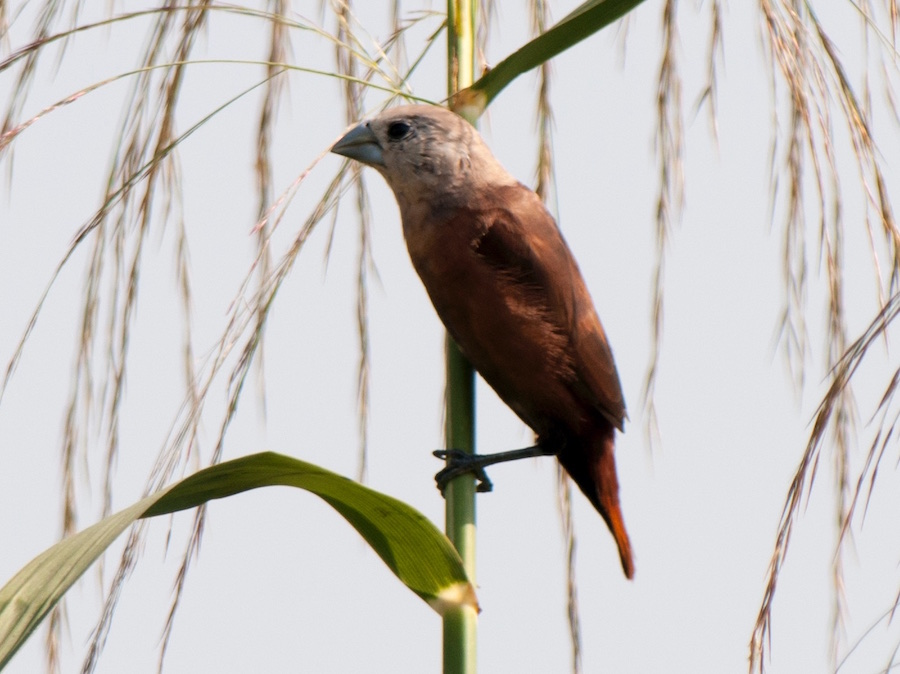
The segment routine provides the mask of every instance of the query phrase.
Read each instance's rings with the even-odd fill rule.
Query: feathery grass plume
[[[803,388],[809,345],[805,319],[808,276],[807,230],[811,227],[805,220],[804,178],[811,170],[818,221],[818,255],[824,262],[828,298],[825,354],[831,385],[821,403],[809,441],[788,492],[770,566],[763,600],[751,640],[750,670],[763,672],[771,631],[772,601],[804,492],[812,488],[821,451],[828,438],[834,464],[837,543],[832,569],[833,602],[832,655],[837,662],[847,607],[843,589],[843,551],[852,539],[851,521],[865,467],[851,496],[850,453],[855,432],[856,408],[850,382],[855,368],[847,369],[842,365],[866,350],[847,346],[843,293],[845,221],[843,217],[840,176],[833,145],[832,100],[836,102],[848,132],[865,201],[863,219],[871,250],[880,305],[884,305],[884,292],[894,293],[900,271],[900,243],[871,130],[867,75],[863,80],[864,99],[861,105],[832,42],[808,3],[766,1],[759,3],[765,26],[764,38],[771,64],[773,90],[780,81],[787,91],[790,122],[783,166],[777,167],[777,134],[773,140],[772,165],[774,195],[781,178],[788,184],[784,222],[784,268],[787,302],[781,320],[781,335],[789,370],[798,390]],[[866,15],[864,35],[877,34],[876,24]],[[878,250],[883,245],[889,262],[886,278]],[[887,8],[893,27],[896,8]],[[884,312],[873,323],[884,324]],[[886,49],[891,56],[896,53],[892,44]],[[884,428],[879,428],[873,449]]]
[[[143,65],[148,69],[138,76],[120,133],[120,140],[108,179],[104,205],[112,204],[118,194],[121,198],[112,209],[101,208],[90,236],[95,239],[88,267],[82,316],[81,344],[78,354],[63,443],[64,472],[66,484],[70,486],[77,454],[87,456],[86,432],[92,416],[99,415],[106,443],[102,495],[104,516],[111,512],[113,474],[119,452],[119,420],[126,379],[132,320],[139,294],[139,281],[145,243],[157,217],[163,224],[172,217],[173,200],[167,196],[163,201],[161,219],[153,213],[158,194],[177,195],[180,190],[179,171],[173,151],[176,141],[174,111],[183,80],[185,63],[190,56],[197,32],[205,21],[205,12],[200,8],[183,13],[179,39],[172,58],[177,64],[161,71],[151,70],[164,52],[163,40],[176,23],[176,14],[167,11],[157,15],[157,30],[147,50]],[[73,490],[67,489],[64,507],[63,527],[66,534],[74,530],[77,511]],[[155,84],[161,105],[151,122],[141,101]],[[98,340],[105,345],[103,362],[96,363],[95,350]],[[104,380],[94,383],[92,373],[98,370],[103,373]],[[99,332],[104,310],[106,326],[102,336]],[[105,278],[110,285],[105,291],[100,288]],[[162,72],[161,80],[155,83],[152,76]],[[142,175],[139,182],[132,181],[135,175]]]
[[[0,45],[5,49],[9,48],[8,34],[9,28],[9,21],[7,13],[6,2],[0,4]]]
[[[159,81],[154,83],[150,70],[138,79],[133,89],[131,102],[128,106],[108,183],[113,190],[125,185],[141,166],[148,166],[137,196],[129,189],[124,196],[122,208],[111,223],[105,217],[100,221],[98,230],[94,235],[98,241],[105,238],[105,230],[110,229],[112,264],[120,278],[123,270],[126,274],[124,300],[118,298],[122,281],[119,277],[109,291],[113,308],[122,305],[121,312],[110,312],[106,341],[113,347],[108,369],[112,376],[112,390],[108,416],[106,467],[104,478],[104,515],[110,513],[113,469],[118,455],[118,422],[127,370],[132,312],[137,302],[143,246],[154,223],[154,209],[159,193],[170,195],[180,193],[179,169],[174,154],[169,151],[177,137],[175,114],[184,79],[185,69],[200,31],[206,24],[207,14],[203,3],[192,7],[180,17],[168,12],[159,14],[153,36],[144,55],[143,65],[149,69],[165,57],[167,37],[174,34],[176,45],[170,58],[177,65],[163,70]],[[107,259],[103,247],[97,247],[90,278],[99,278]],[[84,665],[85,672],[92,670],[103,639],[94,638]],[[190,294],[188,275],[182,273],[182,295],[189,304]],[[166,197],[163,204],[163,224],[171,218],[172,201]],[[137,237],[128,229],[134,221],[138,222]],[[155,98],[159,105],[154,107],[143,104]],[[79,398],[73,395],[72,406],[78,406]],[[91,364],[87,360],[84,365],[88,370]],[[129,257],[128,247],[135,251]]]
[[[552,71],[550,62],[544,62],[538,69],[537,114],[538,140],[537,177],[535,191],[545,204],[550,197],[553,180],[553,163],[552,140],[553,112],[549,94]],[[551,21],[550,10],[545,0],[532,0],[531,7],[531,20],[533,34],[540,35],[546,30]]]
[[[278,291],[290,272],[297,257],[316,226],[338,206],[345,178],[343,169],[332,181],[322,198],[260,289],[253,292],[255,271],[265,253],[261,251],[246,275],[231,306],[226,327],[214,350],[208,355],[198,373],[197,398],[200,406],[194,406],[189,396],[184,402],[164,448],[160,453],[145,492],[150,494],[169,482],[174,474],[184,470],[187,459],[184,450],[193,440],[193,435],[202,416],[212,388],[230,365],[232,369],[228,375],[228,404],[220,425],[210,465],[218,462],[221,457],[226,433],[237,411],[239,400],[261,342],[268,316]],[[104,609],[93,636],[83,671],[92,671],[102,650],[122,587],[137,563],[145,528],[142,524],[131,531],[105,602]],[[160,663],[161,668],[192,559],[197,554],[205,522],[205,511],[202,506],[195,512],[189,540],[176,576],[175,589],[161,644]],[[274,202],[263,220],[273,222],[264,245],[268,248],[273,234],[282,220],[289,205],[303,181],[312,170],[311,166],[296,178],[293,184]],[[313,165],[328,152],[323,151],[314,161]]]
[[[659,434],[655,400],[655,392],[660,363],[663,331],[665,267],[668,241],[681,216],[684,198],[683,153],[684,149],[681,86],[681,80],[677,60],[679,45],[677,18],[677,0],[665,0],[662,18],[663,44],[657,87],[657,125],[655,143],[659,164],[659,187],[656,212],[656,261],[653,279],[651,306],[651,354],[642,394],[646,415],[645,435],[651,450]]]
[[[16,121],[20,116],[34,80],[37,69],[38,60],[44,51],[35,47],[43,45],[54,31],[55,26],[65,3],[54,0],[45,0],[38,11],[36,22],[32,32],[33,37],[32,42],[23,53],[24,62],[20,69],[14,85],[12,95],[7,104],[3,122],[0,126],[0,137],[4,136],[8,131],[17,125]],[[5,38],[7,22],[5,9],[0,6],[0,24],[4,27],[3,34]]]
[[[251,366],[261,345],[266,322],[277,293],[309,236],[317,225],[330,214],[335,213],[343,195],[349,187],[346,180],[350,164],[344,163],[287,251],[267,275],[259,275],[258,271],[269,255],[271,238],[303,181],[321,157],[328,153],[327,148],[267,210],[253,228],[255,234],[266,231],[258,247],[258,253],[232,304],[227,326],[215,350],[199,373],[196,399],[184,404],[169,439],[160,454],[147,488],[148,493],[167,483],[185,463],[182,448],[194,446],[193,434],[199,423],[210,389],[229,362],[236,345],[244,342],[229,378],[228,403],[209,464],[217,463],[221,457],[226,433],[237,410],[239,400]],[[338,78],[399,94],[410,71],[400,74],[379,48],[376,56],[370,57],[353,34],[348,33],[340,44],[353,53],[353,58],[367,67],[366,74],[359,76],[337,73]],[[129,537],[85,663],[85,670],[89,671],[95,666],[109,627],[122,584],[134,568],[144,528],[136,528]],[[190,565],[199,548],[205,520],[205,508],[196,511],[190,536],[176,578],[175,590],[161,645],[160,662],[161,668]],[[392,40],[399,39],[403,31],[435,15],[423,12],[418,18],[409,22]],[[287,64],[277,64],[276,70],[263,81],[279,76],[282,68],[295,68]],[[369,82],[376,75],[389,84],[385,87]],[[250,290],[253,278],[259,278],[259,289],[253,294]],[[425,49],[429,48],[440,27],[433,34]],[[320,36],[327,36],[325,32],[317,29]],[[411,68],[419,64],[420,56]],[[336,38],[328,36],[335,44]]]
[[[272,160],[270,155],[278,106],[287,89],[287,69],[282,65],[291,61],[291,48],[287,24],[280,19],[290,12],[289,4],[283,0],[268,0],[268,9],[273,19],[269,23],[268,49],[265,88],[262,99],[257,136],[255,165],[257,178],[257,221],[263,224],[255,229],[257,248],[260,254],[257,270],[260,287],[271,272],[271,253],[266,245],[269,223],[264,219],[269,210],[274,192],[272,181]],[[266,404],[265,367],[264,346],[262,344],[256,361],[259,379],[260,407],[265,417]]]
[[[265,320],[276,290],[313,226],[334,208],[343,173],[339,175],[279,268],[271,270],[269,241],[273,213],[278,209],[276,225],[308,170],[269,208],[272,189],[268,155],[283,71],[287,28],[302,29],[324,38],[328,33],[312,25],[285,19],[283,6],[275,2],[271,12],[203,4],[183,6],[166,6],[52,33],[46,20],[36,39],[0,63],[0,71],[18,64],[22,68],[0,138],[0,152],[10,149],[18,135],[42,117],[121,77],[131,77],[134,81],[119,131],[102,206],[78,233],[39,302],[4,376],[0,396],[9,382],[51,286],[76,249],[93,239],[85,280],[80,336],[63,434],[63,532],[75,531],[79,510],[75,498],[76,468],[87,455],[87,439],[98,420],[105,440],[104,511],[110,508],[114,467],[118,453],[119,415],[127,372],[130,329],[139,292],[143,243],[156,223],[175,223],[175,268],[184,316],[183,351],[187,396],[148,484],[162,485],[189,462],[200,465],[198,431],[209,387],[227,365],[242,334],[251,331],[230,381],[229,403],[211,459],[217,462],[251,362],[261,344]],[[259,254],[250,274],[256,273],[260,289],[250,301],[247,278],[219,348],[198,372],[190,328],[191,294],[186,227],[180,206],[180,172],[173,152],[177,145],[215,114],[257,87],[251,87],[178,136],[173,119],[186,68],[198,60],[191,60],[192,48],[212,9],[269,22],[271,34],[265,77],[259,84],[265,87],[258,134],[259,223],[256,228]],[[146,15],[156,16],[140,68],[81,90],[23,122],[18,121],[39,53],[48,45],[74,33]],[[121,586],[136,563],[144,529],[133,530],[107,594],[104,609],[84,664],[86,672],[94,668],[106,637]],[[203,511],[198,511],[176,583],[176,591],[161,648],[161,664],[191,557],[196,553],[203,527]],[[392,65],[382,69],[383,53],[371,59],[353,44],[354,56],[368,68],[370,77],[377,75],[389,83],[403,80]],[[64,610],[62,606],[51,616],[47,650],[50,669],[58,668],[58,636]],[[424,11],[410,26],[435,15]],[[371,85],[394,93],[396,86]]]
[[[228,328],[219,343],[219,352],[201,396],[204,401],[208,387],[224,365],[232,345],[238,342],[250,327],[251,313],[255,314],[254,326],[247,339],[229,379],[230,390],[228,410],[222,421],[211,464],[220,460],[226,432],[234,416],[249,369],[261,344],[265,324],[277,292],[313,229],[329,214],[335,213],[347,188],[347,174],[353,167],[346,162],[330,184],[288,251],[270,273],[262,277],[262,284],[254,299],[246,298],[251,277],[268,254],[271,236],[284,216],[287,207],[303,181],[321,157],[328,153],[327,148],[314,161],[267,211],[254,228],[254,232],[269,229],[259,248],[259,253],[234,302]],[[370,86],[369,80],[377,75],[399,87],[409,74],[400,77],[381,50],[375,58],[367,57],[352,32],[335,38],[335,44],[351,47],[354,57],[367,66],[366,74],[358,78],[353,72],[338,72],[343,81]],[[161,666],[191,560],[198,550],[203,528],[205,509],[201,507],[196,512],[191,538],[176,579],[176,590],[165,629],[160,662]],[[174,443],[160,458],[166,457],[165,465],[174,466],[179,443]],[[135,561],[123,557],[121,568],[130,572]],[[159,477],[167,471],[158,470],[154,485],[163,484]],[[199,415],[190,414],[186,421],[194,425]],[[110,610],[102,622],[107,624],[112,615]],[[367,238],[362,249],[369,256]],[[184,438],[184,426],[175,438]],[[368,389],[361,387],[361,395],[365,396]],[[361,415],[367,407],[361,404]],[[367,375],[367,359],[363,371]],[[326,256],[332,240],[330,236]],[[367,340],[367,332],[360,332]],[[393,88],[394,96],[400,91]],[[427,13],[420,18],[430,18]],[[412,21],[406,28],[416,24]],[[387,71],[381,66],[386,63]]]
[[[352,4],[347,0],[333,0],[330,5],[337,21],[335,40],[337,73],[342,76],[346,120],[348,124],[359,121],[365,114],[364,99],[372,78],[376,75],[383,75],[393,85],[394,91],[411,93],[407,81],[412,72],[434,43],[443,26],[433,33],[412,66],[406,66],[405,32],[420,20],[434,15],[421,13],[418,20],[401,21],[398,2],[394,4],[392,15],[393,32],[384,45],[373,43],[378,57],[361,59],[362,44],[357,36],[363,32],[352,11]],[[357,327],[360,352],[357,370],[357,395],[359,438],[359,457],[358,480],[364,482],[368,464],[369,376],[368,283],[370,273],[378,277],[371,248],[371,224],[372,216],[362,166],[353,161],[348,168],[356,195],[356,210],[359,220],[359,251],[357,259]],[[333,219],[326,251],[326,259],[330,254],[336,221]],[[360,63],[367,68],[363,74],[359,72]],[[388,104],[396,98],[396,94],[388,98]],[[381,64],[390,72],[381,71]]]
[[[337,73],[343,77],[345,116],[348,124],[359,121],[365,114],[364,98],[372,77],[377,74],[385,75],[373,63],[383,64],[390,72],[387,79],[392,82],[397,92],[404,90],[411,93],[406,80],[434,43],[442,27],[427,40],[424,48],[411,67],[406,67],[405,31],[418,22],[411,19],[405,26],[400,19],[399,2],[393,5],[392,16],[393,32],[384,45],[373,43],[378,54],[375,61],[359,58],[359,51],[350,46],[361,46],[357,36],[363,30],[354,16],[350,0],[332,0],[330,5],[337,21],[337,32],[335,38]],[[370,273],[378,278],[371,247],[371,227],[372,215],[362,167],[356,161],[350,164],[350,175],[356,194],[356,210],[359,220],[359,251],[357,259],[357,300],[356,307],[357,327],[360,350],[357,372],[357,396],[359,439],[359,465],[357,477],[360,482],[365,480],[368,460],[369,390],[369,375],[368,283]],[[330,254],[335,222],[333,220],[326,255]],[[359,64],[366,66],[365,73],[359,74]],[[421,13],[419,19],[427,17],[429,13]]]
[[[571,481],[563,468],[558,464],[556,468],[557,478],[557,504],[562,527],[566,566],[567,617],[569,626],[570,640],[572,652],[572,674],[579,674],[583,671],[580,614],[578,600],[578,589],[576,573],[576,554],[577,541],[574,531],[574,521],[572,512]]]
[[[722,28],[722,12],[719,0],[713,0],[710,4],[709,13],[710,17],[709,40],[708,44],[706,85],[699,96],[695,108],[698,112],[703,103],[707,105],[710,133],[714,142],[718,144],[718,67],[720,62],[724,62],[724,48]]]
[[[359,230],[359,251],[357,261],[357,293],[356,312],[359,347],[359,358],[357,368],[357,396],[359,439],[359,464],[357,476],[359,481],[365,481],[368,460],[369,364],[368,298],[367,273],[372,262],[370,246],[370,231],[372,215],[361,163],[353,162],[350,168],[351,179],[356,195],[356,208]],[[332,0],[331,6],[337,21],[336,46],[337,71],[347,77],[343,82],[344,91],[345,115],[348,125],[359,120],[364,114],[364,88],[357,80],[357,62],[349,51],[341,47],[342,43],[350,42],[354,33],[351,25],[353,18],[350,0]]]
[[[782,515],[773,555],[770,563],[766,589],[751,641],[750,670],[763,673],[772,631],[772,607],[780,570],[784,563],[790,539],[804,495],[812,487],[815,468],[831,427],[840,413],[844,391],[875,343],[885,337],[889,326],[900,314],[900,293],[895,293],[859,338],[849,346],[833,370],[830,385],[817,410],[807,447],[792,481]],[[842,537],[849,528],[863,496],[865,500],[863,514],[872,495],[879,466],[897,428],[900,412],[896,407],[895,395],[900,383],[900,368],[895,369],[872,417],[881,417],[875,437],[869,448],[855,485],[840,528]],[[895,599],[894,610],[900,603]]]

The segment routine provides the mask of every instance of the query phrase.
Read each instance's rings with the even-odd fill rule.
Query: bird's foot
[[[485,466],[491,463],[490,456],[471,454],[457,449],[436,450],[432,454],[440,459],[446,460],[447,465],[435,475],[435,481],[442,494],[445,494],[446,488],[450,481],[462,475],[469,473],[473,474],[477,482],[476,487],[476,492],[492,492],[493,486],[485,471]]]
[[[479,493],[492,491],[493,486],[485,471],[486,467],[493,464],[525,458],[556,455],[559,449],[553,445],[543,443],[521,449],[484,455],[472,454],[456,449],[439,450],[432,452],[436,457],[447,461],[447,466],[435,475],[437,485],[443,494],[448,483],[453,479],[467,473],[472,473],[477,481],[476,489]]]

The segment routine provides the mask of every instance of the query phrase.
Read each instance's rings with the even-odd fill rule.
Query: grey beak
[[[367,122],[363,122],[350,130],[331,148],[331,152],[353,159],[374,167],[384,166],[384,160],[382,150],[375,135],[370,128]]]

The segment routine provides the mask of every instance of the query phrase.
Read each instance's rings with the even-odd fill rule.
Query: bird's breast
[[[561,422],[569,426],[579,425],[585,418],[584,406],[573,397],[571,384],[575,377],[568,338],[564,330],[550,321],[540,298],[529,294],[528,289],[486,262],[476,251],[476,244],[483,233],[484,223],[474,216],[443,221],[427,218],[404,220],[404,232],[411,259],[441,320],[466,357],[509,407],[539,435],[548,432],[551,426]]]

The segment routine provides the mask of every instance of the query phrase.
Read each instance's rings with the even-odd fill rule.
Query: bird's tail
[[[615,430],[610,423],[588,438],[577,440],[569,440],[558,456],[562,465],[601,515],[611,531],[617,545],[622,567],[626,577],[632,579],[634,574],[634,565],[631,545],[625,526],[619,502],[618,487],[614,453],[615,447]]]

